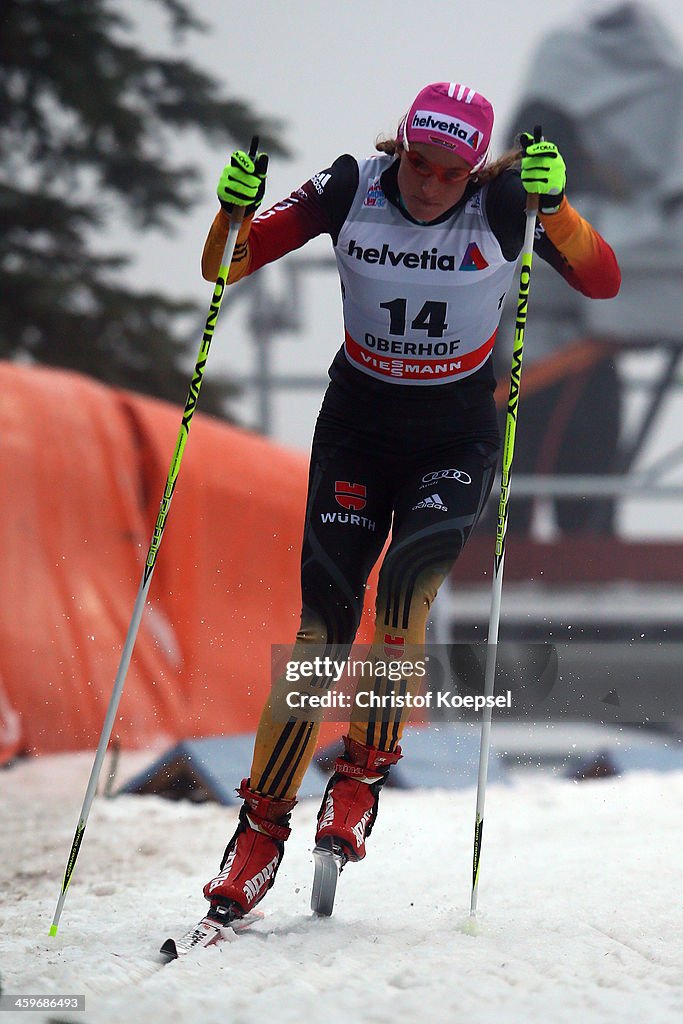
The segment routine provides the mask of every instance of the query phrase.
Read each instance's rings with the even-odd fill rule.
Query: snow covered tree
[[[183,403],[188,386],[188,353],[193,355],[198,336],[180,328],[192,312],[198,324],[202,311],[179,296],[133,291],[115,273],[131,261],[125,254],[104,254],[94,243],[122,213],[140,230],[167,226],[191,206],[197,168],[173,158],[171,140],[192,128],[220,146],[246,144],[255,132],[270,153],[284,153],[275,122],[256,113],[244,100],[223,97],[217,80],[185,59],[151,55],[132,43],[133,27],[110,0],[4,0],[0,7],[0,222],[0,358],[22,358],[81,371],[113,384]],[[160,6],[175,41],[181,42],[185,32],[205,30],[182,0],[146,0]],[[202,394],[202,410],[224,416],[228,381],[206,380]]]

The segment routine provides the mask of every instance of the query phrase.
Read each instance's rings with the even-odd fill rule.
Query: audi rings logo
[[[440,479],[452,479],[460,483],[467,485],[472,484],[472,477],[466,472],[459,469],[449,468],[428,473],[423,476],[422,481],[423,486],[430,486]]]

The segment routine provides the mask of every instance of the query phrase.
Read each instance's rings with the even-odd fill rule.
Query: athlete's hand
[[[527,193],[539,195],[539,209],[545,213],[556,212],[562,200],[566,183],[566,165],[556,145],[547,141],[535,142],[531,134],[525,133],[519,137],[523,152],[521,163],[521,180]]]
[[[268,156],[263,152],[253,157],[242,150],[233,153],[229,162],[222,171],[217,188],[217,195],[222,207],[228,212],[235,206],[243,207],[245,214],[251,214],[259,207],[265,193]]]

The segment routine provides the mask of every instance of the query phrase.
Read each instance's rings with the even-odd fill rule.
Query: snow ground
[[[302,1020],[386,1024],[417,1021],[603,1024],[643,1021],[653,1024],[683,1020],[683,930],[681,892],[683,773],[633,773],[619,779],[577,783],[534,772],[488,791],[476,936],[467,933],[475,791],[383,791],[381,813],[364,863],[349,866],[342,877],[333,919],[312,919],[309,909],[315,803],[303,801],[294,811],[294,830],[276,885],[264,901],[265,920],[237,939],[159,968],[155,951],[166,936],[182,934],[205,910],[200,886],[212,875],[235,822],[237,811],[210,804],[173,803],[154,797],[96,798],[56,939],[47,937],[92,760],[91,753],[21,762],[0,774],[1,975],[4,993],[86,994],[86,1012],[2,1013],[1,1021],[78,1021],[93,1024],[177,1022],[184,1024],[277,1024]],[[121,775],[131,774],[150,761],[150,756],[124,755]]]

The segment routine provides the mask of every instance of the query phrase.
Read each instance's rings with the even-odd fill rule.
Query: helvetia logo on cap
[[[413,116],[410,128],[441,132],[446,135],[454,137],[476,150],[481,142],[482,134],[479,129],[461,120],[456,120],[446,117],[446,115],[431,111],[417,110]]]

